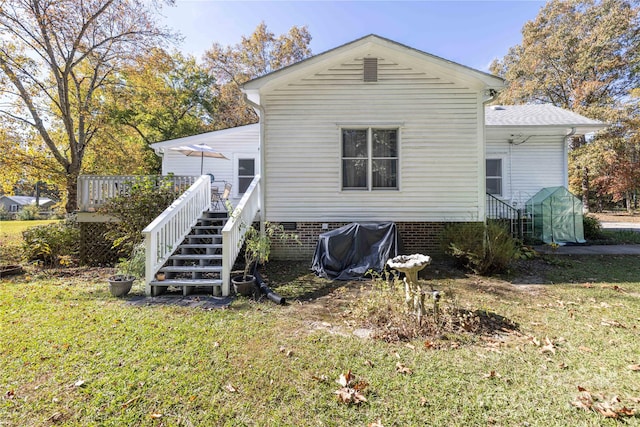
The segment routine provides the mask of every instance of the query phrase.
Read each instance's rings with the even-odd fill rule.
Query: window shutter
[[[364,82],[378,82],[378,58],[364,58],[364,71],[363,78]]]

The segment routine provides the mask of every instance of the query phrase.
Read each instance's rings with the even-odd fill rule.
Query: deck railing
[[[109,199],[118,195],[127,194],[132,184],[141,179],[155,179],[158,183],[162,180],[170,180],[175,186],[178,191],[182,192],[191,186],[200,176],[175,176],[171,175],[165,176],[156,175],[152,176],[110,176],[82,175],[78,177],[78,210],[82,212],[88,212],[95,211]]]
[[[169,256],[173,253],[199,219],[204,211],[211,207],[211,182],[209,176],[202,175],[191,186],[162,213],[142,231],[145,238],[146,257],[145,276],[145,287],[147,295],[151,294],[150,282]]]
[[[260,175],[256,175],[234,210],[222,231],[223,251],[222,274],[222,292],[224,296],[229,295],[230,291],[230,276],[233,265],[240,251],[244,238],[246,227],[251,226],[257,215],[260,210],[261,196],[261,186]]]

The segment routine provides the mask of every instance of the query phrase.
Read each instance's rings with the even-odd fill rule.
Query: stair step
[[[165,287],[170,286],[178,287],[189,286],[198,286],[202,287],[213,286],[222,286],[222,279],[189,279],[181,278],[179,279],[168,279],[161,281],[154,280],[150,282],[150,286],[161,286]]]
[[[159,271],[165,272],[182,273],[218,273],[222,271],[222,266],[218,265],[219,266],[207,265],[209,266],[193,265],[188,266],[166,266],[162,267]]]
[[[193,226],[192,229],[197,230],[219,230],[225,227],[223,226],[225,225],[195,225],[197,226]]]
[[[221,243],[211,244],[206,244],[204,243],[200,244],[196,244],[190,243],[188,244],[182,244],[178,247],[180,248],[197,249],[222,249],[223,245]]]
[[[176,254],[169,257],[169,259],[180,260],[215,260],[222,259],[222,254]]]
[[[196,234],[190,235],[192,234],[185,236],[185,239],[208,239],[217,238],[221,238],[223,237],[219,234]]]

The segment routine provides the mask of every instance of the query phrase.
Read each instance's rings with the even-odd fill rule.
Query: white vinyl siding
[[[521,206],[541,189],[547,187],[565,186],[566,180],[566,161],[564,135],[560,133],[554,135],[550,129],[534,131],[523,129],[500,130],[489,127],[487,134],[486,158],[503,158],[503,188],[502,199],[516,206]],[[522,135],[512,143],[508,142],[512,134]]]
[[[269,221],[471,221],[480,219],[482,204],[479,188],[484,188],[484,159],[478,154],[484,152],[482,135],[477,134],[483,123],[482,95],[479,90],[455,82],[448,76],[438,76],[416,66],[378,54],[378,83],[363,83],[363,58],[356,57],[329,65],[323,70],[273,88],[260,96],[265,109],[264,117],[265,181],[267,189],[266,214]],[[398,191],[383,193],[376,191],[342,191],[342,149],[340,143],[342,129],[359,127],[384,128],[398,128]]]

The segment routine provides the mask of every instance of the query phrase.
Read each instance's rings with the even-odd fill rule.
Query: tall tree
[[[122,71],[121,77],[125,84],[117,88],[117,92],[111,96],[112,103],[110,107],[112,117],[116,125],[126,125],[131,129],[147,144],[196,134],[213,130],[217,101],[213,94],[216,88],[214,77],[191,56],[186,56],[178,52],[171,54],[157,47],[141,57],[135,65],[128,67]]]
[[[241,42],[233,46],[224,47],[216,42],[205,54],[205,63],[215,77],[218,85],[216,95],[219,101],[218,116],[216,122],[218,127],[225,128],[257,122],[257,117],[252,108],[245,104],[239,86],[251,79],[264,75],[307,58],[312,54],[308,46],[311,40],[311,36],[306,26],[300,27],[294,26],[285,34],[277,36],[268,30],[265,24],[261,23],[249,37],[243,36]]]
[[[148,50],[170,35],[156,25],[154,9],[160,3],[140,0],[13,0],[1,3],[0,12],[0,93],[7,102],[0,109],[5,118],[34,129],[42,141],[41,146],[54,161],[65,178],[67,197],[66,209],[68,213],[75,209],[77,196],[76,181],[81,170],[85,153],[104,122],[103,99],[102,92],[109,85],[118,83],[117,72],[136,58],[140,53]]]
[[[499,95],[498,102],[507,103],[543,102],[566,108],[584,115],[617,124],[624,115],[630,92],[640,86],[640,14],[637,0],[552,0],[544,6],[534,20],[526,23],[522,30],[523,38],[522,44],[512,47],[503,59],[495,61],[491,66],[491,71],[506,78],[510,85]],[[588,162],[578,161],[573,165],[572,172],[579,173],[585,210],[588,210],[589,179],[591,172]],[[585,139],[577,139],[573,141],[574,148],[578,148],[585,143]]]

